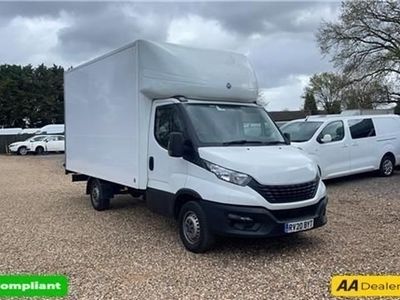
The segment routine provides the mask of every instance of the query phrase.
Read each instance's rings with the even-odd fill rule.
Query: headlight
[[[252,178],[249,175],[231,170],[209,162],[208,161],[204,161],[209,171],[210,171],[216,175],[219,179],[235,184],[242,186],[246,186]]]

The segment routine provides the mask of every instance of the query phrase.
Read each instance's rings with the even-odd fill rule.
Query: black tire
[[[35,151],[37,155],[43,155],[44,151],[44,148],[41,146],[37,146],[39,147],[36,147]]]
[[[195,201],[189,201],[183,205],[179,213],[179,227],[180,237],[186,249],[192,252],[197,253],[201,253],[205,252],[210,249],[213,245],[215,241],[214,235],[209,231],[207,219],[206,215],[204,211],[199,203]]]
[[[103,184],[100,180],[96,179],[92,179],[89,184],[89,191],[91,203],[94,209],[98,211],[101,211],[109,209],[110,205],[110,195],[107,189],[107,185]]]
[[[393,156],[389,154],[386,154],[381,160],[379,172],[380,176],[384,177],[388,177],[392,175],[393,175],[394,170],[395,166],[395,160]]]
[[[27,147],[23,146],[22,146],[18,148],[17,153],[19,155],[24,156],[28,154],[28,152]]]

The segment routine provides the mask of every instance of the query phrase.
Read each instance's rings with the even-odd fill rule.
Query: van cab
[[[305,119],[294,120],[281,127],[283,133],[289,134],[293,145],[305,151],[311,157],[315,160],[321,170],[322,178],[327,179],[376,170],[383,176],[392,176],[395,166],[400,164],[400,117],[396,115],[381,115],[341,116],[337,115],[335,116],[312,116]]]

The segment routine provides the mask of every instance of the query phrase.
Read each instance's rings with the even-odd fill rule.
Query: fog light
[[[246,216],[242,216],[234,214],[228,214],[228,219],[238,222],[251,223],[255,221],[251,218]]]

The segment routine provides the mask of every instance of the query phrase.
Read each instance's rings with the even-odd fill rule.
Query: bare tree
[[[350,80],[342,74],[330,73],[324,72],[326,73],[314,74],[310,79],[309,85],[305,89],[305,95],[313,96],[318,107],[324,110],[328,113],[338,113],[343,109],[370,109],[375,107],[380,103],[386,102],[387,96],[387,87],[377,80],[372,80],[367,83],[361,82],[355,82]]]
[[[367,83],[361,82],[350,82],[345,83],[342,93],[342,108],[347,109],[371,109],[376,108],[379,104],[387,102],[388,95],[387,94],[387,87],[377,80],[373,80]]]
[[[379,0],[363,1],[355,0],[357,1],[346,1],[342,2],[341,13],[338,22],[324,22],[317,34],[317,40],[323,54],[331,54],[333,63],[353,82],[358,82],[369,83],[375,81],[384,82],[386,88],[385,93],[386,97],[379,100],[385,103],[400,102],[400,1]]]

